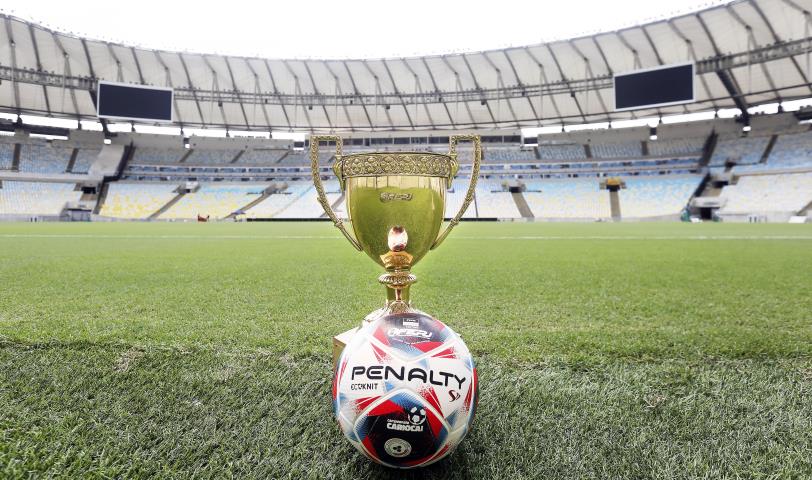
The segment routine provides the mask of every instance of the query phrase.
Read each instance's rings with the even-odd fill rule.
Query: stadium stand
[[[224,165],[229,163],[238,155],[241,150],[220,150],[198,149],[194,149],[186,159],[184,163],[195,165]]]
[[[766,175],[749,175],[740,177],[736,184],[725,186],[722,191],[720,197],[725,201],[718,213],[722,216],[778,213],[789,215],[799,211],[812,201],[812,172],[802,173]]]
[[[502,181],[498,180],[492,180],[482,179],[477,183],[476,192],[477,215],[481,218],[521,218],[521,215],[510,193],[502,188]]]
[[[133,183],[113,182],[109,186],[106,198],[99,213],[103,216],[126,219],[146,219],[165,205],[176,196],[177,184],[167,182],[161,183],[147,183],[143,182]]]
[[[59,215],[67,202],[77,202],[83,193],[76,190],[75,184],[67,183],[27,182],[4,180],[0,189],[0,214],[9,215]]]
[[[516,139],[496,136],[485,142],[481,176],[474,200],[464,218],[521,218],[594,220],[612,217],[608,192],[598,187],[603,177],[621,177],[627,184],[619,193],[613,216],[627,218],[675,218],[686,205],[707,172],[715,176],[712,196],[718,195],[723,185],[748,172],[791,173],[812,169],[812,132],[802,131],[797,122],[778,117],[748,136],[741,138],[741,127],[733,119],[664,127],[660,140],[648,140],[648,128],[595,131],[578,131],[547,134],[536,150],[523,147]],[[100,216],[127,219],[193,219],[199,214],[221,220],[240,208],[249,207],[243,218],[321,218],[323,213],[310,182],[309,151],[272,140],[198,138],[191,149],[175,148],[183,139],[126,132],[117,140],[119,145],[135,144],[135,155],[125,166],[119,181],[108,181],[98,209]],[[16,136],[0,138],[0,171],[12,180],[35,180],[38,175],[86,173],[103,148],[85,135],[76,140],[46,142],[40,139]],[[343,147],[345,154],[368,151],[447,151],[447,137],[403,137],[355,137]],[[472,149],[469,143],[459,144],[460,175],[447,193],[446,217],[454,216],[462,203],[472,167]],[[336,212],[345,216],[337,181],[325,181],[330,202],[336,204]],[[710,134],[718,128],[720,132],[707,168],[699,163]],[[319,156],[326,176],[335,151],[324,146]],[[177,186],[189,182],[199,182],[202,186],[198,191],[183,195],[176,193]],[[15,168],[15,143],[20,143],[20,172],[8,172]],[[526,192],[509,192],[505,184],[515,185],[523,183],[528,187]],[[284,186],[280,192],[264,193],[267,185]],[[730,218],[731,213],[738,200],[720,212]],[[731,173],[724,166],[730,159],[737,165]],[[761,162],[765,151],[770,152],[766,162]],[[801,195],[797,187],[791,195]]]
[[[296,166],[302,166],[310,164],[309,152],[300,150],[290,150],[288,154],[281,158],[278,163],[279,165]],[[326,166],[331,163],[331,160],[335,154],[331,150],[325,151],[323,150],[319,152],[319,159],[322,165]]]
[[[317,200],[317,195],[314,187],[311,185],[306,189],[302,188],[303,192],[299,194],[297,198],[284,209],[274,216],[276,218],[317,218],[322,216],[324,212]],[[323,181],[324,190],[330,204],[335,203],[341,196],[339,184],[337,180],[335,181]]]
[[[622,217],[627,218],[640,218],[674,216],[679,215],[687,205],[691,197],[697,189],[702,180],[702,175],[692,175],[688,176],[675,176],[627,177],[623,179],[626,185],[619,193]]]
[[[133,163],[152,164],[168,164],[179,163],[182,158],[187,154],[188,150],[182,149],[152,148],[153,147],[141,147],[136,149],[133,160]]]
[[[21,145],[20,160],[20,164],[19,171],[24,172],[47,174],[58,174],[65,173],[73,151],[73,147],[55,146],[48,144],[26,143]]]
[[[75,162],[71,173],[84,174],[88,172],[90,167],[101,151],[101,147],[83,147],[79,148]]]
[[[586,159],[586,153],[583,145],[579,144],[562,144],[560,145],[538,145],[539,154],[542,160],[577,160]]]
[[[790,168],[812,168],[812,131],[805,131],[807,132],[785,134],[779,135],[770,153],[766,163],[761,163],[750,165],[737,166],[733,171],[737,173],[754,172],[764,172],[772,170]]]
[[[258,184],[244,185],[218,184],[202,184],[198,190],[187,194],[165,212],[157,218],[164,219],[194,219],[199,216],[208,217],[212,219],[221,219],[226,217],[245,206],[260,196],[267,186]]]
[[[283,191],[272,194],[263,201],[249,209],[245,213],[248,218],[272,218],[290,206],[306,193],[310,191],[314,192],[311,182],[293,182],[286,187]]]
[[[676,139],[649,141],[648,146],[649,155],[660,157],[670,156],[674,157],[679,156],[699,156],[702,154],[705,138],[687,138],[683,139]]]
[[[452,187],[447,193],[445,211],[445,218],[451,218],[455,216],[461,207],[465,197],[470,179],[457,177],[452,183]],[[477,211],[476,198],[467,209],[462,218],[475,218],[477,215]]]
[[[633,141],[628,141],[626,142],[604,142],[591,144],[591,149],[593,157],[598,158],[638,158],[643,156],[642,147],[641,142]]]
[[[759,162],[770,140],[770,136],[741,137],[739,134],[734,135],[727,135],[718,139],[715,149],[710,161],[710,166],[715,167],[723,167],[729,161],[737,163],[738,165],[755,164]]]
[[[483,155],[483,161],[494,163],[507,162],[505,163],[518,162],[537,161],[534,152],[529,150],[523,150],[515,148],[506,148],[490,147],[485,149]]]
[[[575,178],[562,180],[529,181],[525,182],[527,190],[523,194],[535,218],[562,219],[603,219],[611,217],[611,214],[608,191],[599,188],[599,180],[595,178]]]
[[[288,153],[288,150],[278,149],[249,149],[238,159],[237,164],[256,165],[272,165],[278,163],[280,159]]]
[[[0,170],[11,170],[13,162],[15,145],[12,143],[0,143]]]

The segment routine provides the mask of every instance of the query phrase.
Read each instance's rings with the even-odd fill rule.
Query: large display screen
[[[99,81],[97,95],[97,114],[100,118],[165,122],[173,122],[173,90],[168,88],[127,84]]]
[[[695,101],[694,84],[694,63],[689,63],[655,68],[614,75],[615,110],[619,111],[689,103]]]

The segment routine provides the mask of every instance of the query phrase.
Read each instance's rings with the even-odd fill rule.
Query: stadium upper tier
[[[760,171],[766,171],[783,168],[812,168],[812,131],[798,133],[781,135],[776,138],[774,145],[768,156],[766,163],[758,163],[738,165],[734,168],[737,173]]]
[[[101,142],[90,144],[72,141],[56,141],[52,142],[37,138],[30,138],[26,136],[1,136],[0,141],[0,175],[4,172],[20,172],[33,175],[62,174],[87,174],[91,164],[95,161],[102,148]]]
[[[729,171],[740,173],[786,169],[794,170],[812,167],[812,135],[806,125],[799,125],[795,114],[787,114],[753,117],[752,122],[758,124],[748,136],[741,131],[741,124],[732,119],[659,126],[659,138],[649,138],[649,127],[540,135],[536,146],[510,131],[495,136],[491,130],[484,133],[482,175],[493,176],[567,178],[586,175],[617,176],[636,174],[695,174],[708,165],[713,173]],[[126,180],[155,181],[238,181],[297,180],[310,176],[310,162],[307,142],[297,148],[288,141],[260,139],[184,137],[128,133],[119,135],[113,139],[127,158],[114,159]],[[71,132],[70,139],[47,141],[22,134],[0,137],[0,172],[16,172],[30,174],[87,174],[102,151],[101,136],[76,140]],[[448,136],[423,136],[349,137],[344,146],[344,153],[371,151],[424,151],[447,152]],[[332,175],[330,168],[334,155],[334,145],[321,145],[319,159],[324,175]],[[458,149],[462,174],[471,172],[472,152],[470,144],[462,143]]]
[[[534,127],[540,124],[587,123],[747,106],[810,96],[808,65],[805,58],[812,49],[807,26],[812,0],[739,0],[683,15],[618,30],[540,44],[487,51],[405,58],[328,60],[252,58],[154,50],[78,37],[3,14],[5,28],[0,29],[0,47],[0,107],[10,112],[51,115],[74,119],[96,119],[93,93],[98,80],[174,87],[175,123],[186,126],[226,127],[236,130],[372,131],[395,130]],[[695,61],[697,77],[695,103],[619,112],[614,111],[612,75],[632,70]],[[623,148],[604,152],[609,155],[625,155],[631,152]]]

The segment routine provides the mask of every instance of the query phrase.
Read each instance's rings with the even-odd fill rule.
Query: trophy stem
[[[387,305],[391,303],[400,301],[409,304],[410,302],[410,285],[408,285],[398,288],[391,288],[387,287],[386,291],[387,295],[387,299],[386,301]]]
[[[379,282],[387,286],[387,300],[385,309],[387,313],[403,313],[411,310],[409,289],[411,284],[417,282],[417,277],[410,273],[409,269],[399,269],[389,271],[378,278]]]

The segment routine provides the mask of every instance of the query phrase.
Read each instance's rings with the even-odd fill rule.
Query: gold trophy
[[[409,292],[410,287],[417,279],[410,269],[429,251],[440,245],[459,221],[473,199],[482,156],[480,136],[476,135],[454,135],[450,137],[449,153],[417,152],[378,152],[343,154],[341,137],[334,135],[315,135],[310,137],[310,152],[312,175],[319,201],[328,217],[356,249],[364,252],[386,270],[377,280],[386,286],[387,298],[384,306],[366,316],[364,320],[370,322],[388,313],[420,312],[412,307]],[[445,211],[446,194],[459,168],[457,157],[457,145],[459,141],[471,141],[473,145],[473,166],[470,183],[460,209],[441,233]],[[336,150],[333,170],[345,195],[345,200],[353,235],[333,211],[322,185],[319,161],[319,143],[335,141]],[[333,358],[334,362],[356,329],[352,329],[334,337]]]

